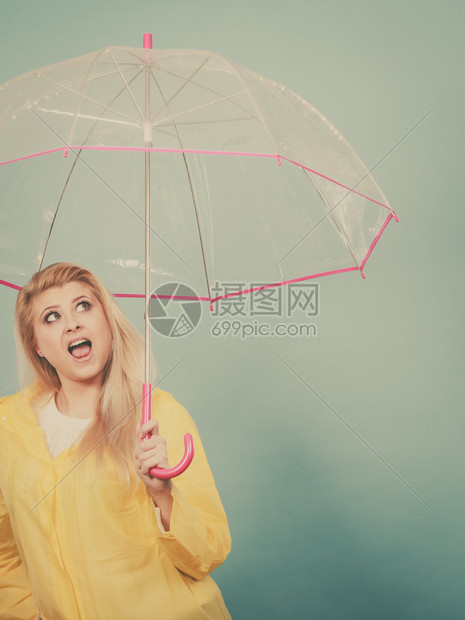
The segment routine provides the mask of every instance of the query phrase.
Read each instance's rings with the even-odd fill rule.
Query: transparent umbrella
[[[15,288],[24,284],[35,270],[62,259],[83,264],[99,274],[115,294],[144,297],[147,310],[153,285],[182,281],[210,306],[226,295],[214,297],[215,282],[261,282],[260,287],[276,287],[298,281],[351,271],[363,273],[366,262],[389,221],[397,217],[371,175],[342,135],[321,113],[290,90],[216,54],[204,51],[151,49],[151,35],[144,35],[144,48],[109,47],[96,52],[32,71],[0,86],[0,283]],[[146,374],[144,390],[144,418],[150,417],[150,328],[146,311]],[[160,476],[177,475],[193,456],[188,436],[184,463],[171,471],[152,472]],[[233,295],[250,293],[254,288],[248,286]]]

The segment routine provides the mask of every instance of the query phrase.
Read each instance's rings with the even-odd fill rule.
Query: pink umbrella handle
[[[160,479],[170,479],[180,475],[188,468],[192,461],[194,456],[194,447],[192,435],[188,433],[184,435],[184,440],[185,450],[184,455],[180,462],[175,466],[168,469],[164,469],[155,467],[150,470],[150,476]]]
[[[188,468],[192,461],[194,456],[194,446],[192,434],[187,433],[184,437],[185,452],[183,457],[177,465],[168,469],[159,468],[155,467],[150,470],[150,475],[159,479],[170,479],[180,475]],[[152,386],[148,383],[143,383],[143,390],[142,417],[142,424],[151,419],[151,396]],[[148,439],[148,435],[142,439],[144,440]]]

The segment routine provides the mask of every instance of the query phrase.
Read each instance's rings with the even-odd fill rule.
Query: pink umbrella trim
[[[12,288],[19,291],[22,287],[18,285],[11,283],[7,281],[3,280],[0,279],[0,285],[1,285]]]
[[[4,165],[14,163],[35,157],[62,152],[66,158],[70,150],[134,151],[142,151],[212,155],[224,155],[246,157],[257,157],[275,159],[280,166],[282,159],[312,173],[389,210],[389,214],[370,246],[367,253],[360,266],[355,266],[313,274],[297,278],[233,292],[213,298],[194,296],[186,296],[152,295],[152,298],[184,300],[185,301],[208,301],[212,310],[213,303],[224,299],[250,293],[267,288],[272,288],[303,281],[351,271],[360,271],[363,278],[366,278],[363,269],[368,259],[390,220],[394,218],[398,222],[398,217],[392,208],[341,183],[332,178],[284,156],[278,154],[242,152],[189,149],[175,149],[147,147],[99,146],[87,146],[71,147],[65,146],[24,156],[16,159],[0,162],[0,165]],[[114,297],[127,298],[145,298],[143,294],[114,293]],[[17,290],[22,289],[19,285],[0,279],[0,284]]]
[[[255,157],[275,159],[279,165],[281,165],[281,159],[308,171],[343,188],[387,209],[392,213],[398,222],[397,216],[391,207],[357,191],[339,182],[332,178],[291,159],[279,154],[244,152],[224,151],[193,149],[174,149],[150,147],[101,146],[84,146],[65,146],[45,151],[27,155],[19,158],[0,162],[0,165],[10,164],[31,158],[54,153],[62,151],[67,158],[69,151],[87,150],[108,151],[125,151],[148,152],[175,153],[195,154],[204,155],[220,155],[246,157]]]
[[[363,270],[371,254],[388,224],[394,218],[396,222],[398,219],[393,211],[391,211],[370,246],[360,266],[354,266],[327,271],[287,280],[232,292],[212,298],[199,296],[171,295],[151,295],[151,298],[166,299],[171,299],[185,301],[206,301],[210,303],[210,309],[213,310],[213,303],[229,298],[251,293],[268,288],[274,288],[311,279],[319,278],[353,271],[359,271],[364,279],[366,277]],[[133,293],[114,293],[113,296],[119,298],[144,298],[146,295]],[[21,290],[22,286],[0,279],[0,285],[6,286],[17,290]]]

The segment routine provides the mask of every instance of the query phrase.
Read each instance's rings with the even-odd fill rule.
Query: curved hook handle
[[[187,469],[193,460],[194,452],[194,446],[192,434],[187,433],[184,437],[185,450],[184,455],[180,462],[174,467],[167,469],[159,468],[155,467],[150,470],[150,475],[159,479],[170,479],[180,475]],[[142,422],[144,423],[151,419],[151,396],[152,386],[148,383],[143,383],[143,390],[142,413]]]
[[[150,476],[160,479],[170,479],[180,475],[187,469],[193,460],[194,452],[194,445],[192,435],[188,433],[184,437],[185,450],[184,455],[180,462],[175,466],[168,469],[164,469],[155,467],[150,470]]]

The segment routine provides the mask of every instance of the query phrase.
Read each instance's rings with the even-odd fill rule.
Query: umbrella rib
[[[200,220],[198,212],[197,202],[194,188],[185,151],[182,154],[191,193],[196,219],[197,227],[201,249],[204,272],[208,295],[211,304],[212,295],[211,294],[208,272],[204,247],[203,238],[200,226]],[[152,72],[152,76],[161,96],[166,101],[164,94],[158,81]],[[184,148],[176,123],[174,123],[173,127],[176,133],[181,149]],[[167,101],[166,104],[169,110],[169,104]]]
[[[146,227],[147,225],[145,220],[125,201],[123,197],[119,195],[103,177],[95,170],[80,156],[80,161],[116,196]],[[37,114],[36,110],[31,109],[32,112],[54,133],[57,138],[63,142],[69,151],[73,152],[74,154],[81,153],[82,149],[76,148],[69,145],[66,142],[41,116]],[[176,251],[156,232],[153,228],[149,227],[151,232],[155,234],[161,242],[177,256],[182,262],[185,265],[192,271],[192,269]]]
[[[169,100],[165,100],[165,103],[159,111],[152,118],[152,119],[156,125],[169,121],[179,116],[212,106],[225,101],[232,101],[233,104],[243,110],[249,112],[251,118],[256,120],[264,126],[272,138],[271,134],[263,121],[261,121],[242,106],[232,100],[237,97],[251,92],[252,89],[248,89],[226,96],[222,96],[216,91],[194,81],[194,78],[207,63],[211,58],[213,56],[208,56],[191,75],[190,77],[186,79],[171,71],[164,70],[164,73],[185,80],[181,87],[171,96]],[[188,84],[193,84],[220,97],[217,100],[198,106],[163,119],[157,123],[155,123],[156,118],[179,94]],[[161,93],[160,86],[152,72],[152,76],[158,87]]]
[[[342,239],[344,244],[350,253],[352,257],[357,268],[360,269],[360,264],[357,259],[350,245],[346,236],[340,227],[332,212],[324,196],[320,191],[316,184],[313,180],[308,170],[304,169],[303,170],[306,176],[322,200],[333,222],[339,234]]]
[[[221,96],[221,93],[214,89],[196,81],[192,80],[191,83],[201,89],[217,96]],[[242,105],[236,101],[232,101],[233,105],[243,111],[248,113],[251,119],[254,119],[260,122],[257,117],[250,113],[250,111]],[[172,71],[165,69],[160,68],[159,71],[171,76],[181,79],[184,79],[180,75]]]
[[[205,65],[208,62],[209,58],[207,58],[194,71],[189,78],[183,78],[185,81],[171,97],[167,100],[164,96],[161,90],[160,86],[153,73],[151,70],[152,79],[153,78],[164,100],[164,105],[155,113],[151,119],[154,123],[159,114],[167,107],[169,110],[169,105],[179,94],[192,80],[193,78]]]
[[[191,121],[181,122],[177,122],[175,125],[179,127],[180,126],[186,127],[187,126],[200,125],[204,126],[208,124],[221,124],[230,122],[245,121],[252,121],[255,119],[251,116],[248,118],[245,117],[241,118],[232,118],[220,120]],[[168,123],[165,125],[158,125],[152,128],[154,132],[166,135],[172,138],[177,138],[169,129],[174,129],[174,123]]]
[[[78,113],[78,118],[83,119],[91,120],[95,120],[99,122],[103,122],[136,127],[140,127],[140,124],[136,122],[131,122],[120,120],[106,118],[102,116],[96,116]],[[64,116],[75,117],[76,113],[59,110],[55,110],[44,108],[34,108],[35,110],[52,114],[56,116]]]
[[[120,76],[122,81],[123,81],[125,88],[129,94],[139,114],[142,121],[144,120],[144,116],[141,111],[137,102],[128,84],[125,79],[123,74],[117,62],[113,55],[111,53],[111,57]]]
[[[98,117],[95,116],[79,114],[79,118],[87,118],[90,120],[95,120],[95,122],[89,130],[86,139],[82,142],[82,146],[86,144],[96,125],[100,122],[106,122],[116,124],[126,124],[130,126],[140,127],[140,124],[135,121],[128,123],[125,121],[118,121],[115,119],[110,119],[103,117],[107,109],[113,110],[110,106],[116,101],[124,90],[123,87],[113,98],[107,106]],[[71,133],[73,133],[77,112],[72,113],[68,112],[62,112],[62,114],[68,115],[73,117],[73,128]],[[130,85],[139,76],[142,70],[139,70],[131,79],[129,83]],[[105,78],[109,75],[115,75],[114,70],[110,73],[106,73]],[[38,109],[43,110],[43,108],[35,108]],[[57,111],[56,113],[61,113]]]
[[[305,239],[324,221],[327,217],[331,215],[332,211],[351,193],[351,191],[349,191],[321,218],[314,224],[312,228],[306,232],[282,258],[275,264],[273,268],[275,268],[285,260]],[[359,183],[352,188],[353,190]]]
[[[286,259],[289,254],[295,250],[298,245],[311,233],[358,185],[366,178],[402,143],[436,108],[438,104],[436,104],[421,117],[383,156],[378,160],[376,164],[371,167],[366,173],[332,208],[325,216],[296,243],[279,262],[281,262]]]
[[[265,229],[267,230],[270,241],[274,251],[275,257],[278,258],[278,254],[276,246],[271,230],[267,221],[263,216],[260,209],[259,210],[259,215],[261,220],[264,225]],[[282,279],[284,276],[281,265],[279,262],[277,265]]]
[[[278,150],[273,134],[261,113],[260,107],[256,99],[254,92],[255,89],[249,88],[247,89],[250,93],[250,96],[255,106],[259,118],[257,118],[258,122],[263,126],[268,134],[270,140],[272,145],[272,151],[277,154]],[[240,72],[232,62],[230,65],[242,83],[246,86],[248,85],[245,82],[244,78]]]
[[[239,117],[222,119],[218,120],[212,119],[213,120],[190,121],[181,122],[175,123],[179,126],[199,125],[214,124],[243,121],[249,121],[258,120],[252,114],[247,117]],[[168,121],[166,125],[161,124],[157,124],[156,129],[164,126],[168,127],[171,125]]]
[[[137,122],[136,119],[130,117],[119,111],[114,109],[103,103],[84,94],[80,93],[72,88],[60,83],[45,76],[39,76],[43,79],[75,95],[81,99],[85,100],[89,102],[93,103],[107,111],[110,111],[121,117],[133,122]],[[79,117],[79,114],[76,115]]]
[[[183,153],[183,159],[187,174],[194,207],[200,244],[201,248],[202,258],[206,282],[208,295],[211,304],[211,299],[212,299],[210,287],[204,247],[203,238],[200,225],[200,220],[198,212],[197,201],[195,196],[195,192],[191,176],[190,171],[185,153]]]
[[[154,125],[165,123],[168,123],[174,119],[181,116],[194,112],[205,109],[223,102],[232,100],[237,97],[245,94],[250,91],[245,90],[223,97],[217,99],[198,106],[193,107],[187,110],[185,110],[164,118]],[[257,118],[252,115],[251,118],[256,120],[260,122],[258,118]],[[223,122],[222,120],[217,122]]]
[[[41,272],[49,242],[51,237],[58,213],[60,209],[64,195],[75,167],[80,156],[83,151],[79,151],[76,155],[75,159],[68,174],[57,204],[44,246],[43,251],[41,255],[39,265],[37,270]]]
[[[264,127],[272,144],[273,152],[277,153],[277,146],[273,134],[270,130],[261,112],[260,107],[253,92],[256,89],[253,89],[246,83],[242,74],[233,63],[228,63],[230,68],[231,68],[245,88],[245,93],[250,93],[250,97],[256,110],[257,115],[252,114],[251,116],[260,124]],[[193,81],[191,82],[201,88],[215,94],[219,94],[215,90]],[[217,54],[211,53],[207,59],[210,60],[214,57],[218,58],[224,62],[224,58]],[[165,73],[179,77],[179,75],[170,71],[164,70]],[[245,109],[233,100],[232,104],[242,109]]]
[[[181,260],[184,265],[185,265],[192,271],[191,267],[184,260],[153,228],[147,225],[144,218],[139,215],[111,186],[108,182],[95,171],[85,160],[81,158],[80,161],[85,165],[86,165],[91,172],[118,198],[145,226],[149,228],[152,233],[155,234],[158,239]]]
[[[88,117],[96,121],[93,126],[89,130],[86,140],[83,141],[82,145],[85,145],[89,139],[96,125],[100,122],[106,122],[118,124],[126,124],[129,126],[141,127],[139,126],[141,125],[135,122],[131,123],[125,123],[125,121],[118,121],[114,119],[109,119],[104,117],[106,110],[102,110],[100,117]],[[124,90],[124,88],[117,92],[113,98],[110,102],[110,106],[118,99]],[[133,76],[129,83],[130,85],[140,75],[141,71],[140,71],[135,75]],[[80,115],[80,118],[86,118],[86,115]]]
[[[58,213],[66,190],[72,174],[79,158],[80,158],[83,150],[79,150],[74,161],[72,166],[69,172],[61,193],[55,211],[48,233],[40,260],[39,266],[39,270],[41,270],[45,257]],[[104,110],[101,117],[93,118],[98,122],[102,120],[109,120],[107,119],[103,119],[103,115],[105,112]],[[93,128],[91,128],[86,139],[83,144],[87,143],[87,140],[92,132]],[[32,110],[41,121],[46,122],[33,110]],[[121,93],[121,92],[113,99],[114,102]],[[45,123],[47,127],[52,128],[46,123]],[[61,138],[54,132],[60,140]],[[121,123],[124,121],[116,121]],[[138,76],[134,76],[134,79]]]
[[[332,212],[346,199],[365,178],[367,178],[378,164],[376,164],[373,168],[366,173],[353,187],[349,189],[345,195],[340,198],[334,206],[328,210],[328,211],[321,219],[317,221],[315,225],[303,235],[300,239],[279,261],[274,267],[274,268],[288,257],[309,235],[329,216],[331,216]]]
[[[109,68],[113,65],[109,62],[108,65],[109,69],[104,72],[103,71],[97,74],[87,75],[86,80],[88,82],[92,82],[101,80],[102,78],[111,77],[115,75],[115,71]],[[137,63],[138,64],[132,63],[120,63],[121,66],[128,66],[125,68],[130,69],[139,68],[139,75],[141,69],[142,71],[142,66],[141,62]],[[101,50],[102,52],[106,50]],[[44,76],[39,76],[42,77]]]

